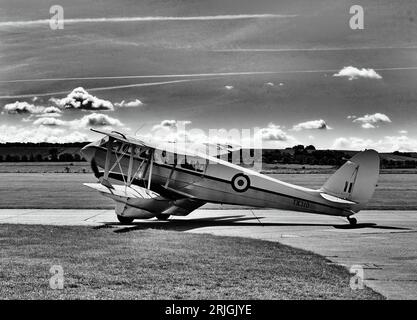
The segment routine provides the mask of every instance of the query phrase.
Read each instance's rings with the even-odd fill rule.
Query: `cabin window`
[[[121,149],[123,145],[120,141],[113,141],[112,146],[112,150],[115,152],[121,152]]]
[[[180,165],[181,168],[184,169],[192,171],[204,173],[206,166],[206,160],[202,158],[196,157],[187,156],[183,155],[179,155],[178,157],[178,161]]]
[[[122,152],[129,154],[131,153],[131,149],[132,149],[130,145],[124,145],[122,149]]]

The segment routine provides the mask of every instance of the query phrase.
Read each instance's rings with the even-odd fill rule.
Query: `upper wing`
[[[240,146],[230,144],[210,143],[183,143],[169,142],[157,141],[154,139],[146,137],[142,137],[138,138],[125,135],[115,131],[111,131],[91,129],[91,131],[106,135],[114,139],[128,144],[132,144],[153,149],[164,150],[168,152],[189,156],[195,156],[204,158],[221,155],[241,149]]]

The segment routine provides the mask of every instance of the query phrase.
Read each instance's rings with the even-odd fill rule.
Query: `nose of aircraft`
[[[84,157],[87,161],[91,162],[94,159],[96,151],[96,147],[99,145],[99,141],[95,141],[85,146],[81,149],[81,152]]]

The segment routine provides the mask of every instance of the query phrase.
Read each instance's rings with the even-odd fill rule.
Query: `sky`
[[[299,0],[186,0],[121,1],[99,0],[61,0],[60,4],[64,10],[64,29],[50,29],[50,7],[57,4],[57,0],[0,0],[0,142],[65,142],[95,140],[101,137],[88,128],[117,130],[132,135],[158,136],[162,139],[175,139],[179,136],[204,141],[229,137],[232,131],[252,130],[266,148],[286,148],[296,144],[313,145],[321,149],[333,148],[358,150],[372,148],[382,152],[403,151],[417,151],[417,8],[412,0],[393,1]],[[364,29],[354,30],[350,28],[350,7],[355,4],[364,7]],[[209,132],[220,130],[214,137]]]

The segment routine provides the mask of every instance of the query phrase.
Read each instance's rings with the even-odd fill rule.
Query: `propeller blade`
[[[96,162],[94,158],[93,158],[90,163],[91,168],[96,178],[98,179],[103,175],[100,172]]]

